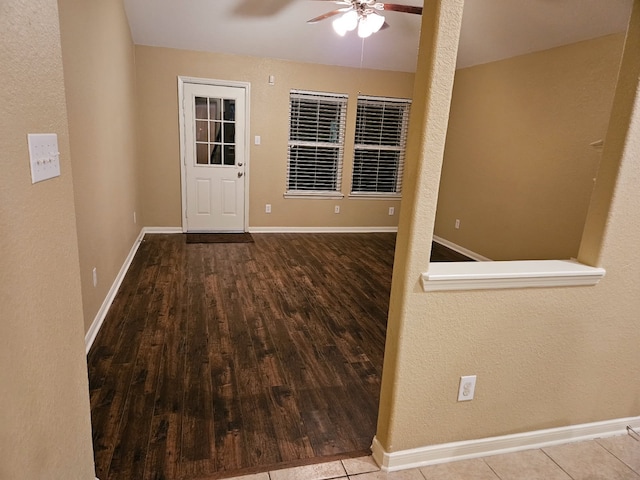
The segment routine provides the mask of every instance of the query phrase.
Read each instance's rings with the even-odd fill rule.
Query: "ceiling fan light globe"
[[[355,10],[351,10],[343,15],[342,17],[346,31],[351,31],[355,30],[358,25],[359,18],[358,14]]]
[[[372,34],[380,30],[383,25],[385,21],[384,16],[379,15],[376,13],[369,13],[361,18],[358,27],[358,35],[362,38],[367,38]]]
[[[379,31],[384,24],[385,20],[385,17],[381,15],[374,13],[371,14],[366,17],[372,33],[375,33]]]
[[[333,21],[332,24],[334,30],[337,34],[341,36],[345,36],[347,29],[345,25],[344,18],[345,17],[341,16]]]
[[[358,36],[361,38],[366,38],[370,36],[373,32],[372,26],[368,20],[366,16],[360,20],[358,27]]]

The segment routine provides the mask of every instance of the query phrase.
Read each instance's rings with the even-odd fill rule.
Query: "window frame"
[[[351,180],[350,197],[376,199],[400,199],[402,196],[402,185],[406,154],[406,150],[409,120],[412,99],[364,95],[357,96],[357,103],[356,124],[354,134],[354,145],[353,166]],[[366,102],[373,103],[380,103],[384,106],[393,104],[402,106],[402,116],[399,127],[400,128],[398,145],[394,145],[381,141],[377,144],[365,143],[357,143],[359,130],[358,125],[362,117],[360,111],[361,104]],[[399,152],[396,175],[394,191],[385,191],[355,190],[354,187],[356,183],[356,158],[359,151],[379,151],[377,152],[390,151]],[[376,175],[378,175],[380,170],[379,164],[376,170]]]
[[[341,191],[342,183],[342,172],[344,164],[344,155],[348,100],[348,94],[300,90],[292,89],[289,95],[289,128],[285,185],[284,198],[343,198],[344,196]],[[292,170],[292,150],[296,147],[311,147],[336,150],[337,162],[334,179],[335,189],[290,189]],[[307,99],[317,101],[320,107],[324,101],[333,106],[338,105],[338,129],[335,143],[317,139],[313,141],[295,138],[293,116],[295,99]]]

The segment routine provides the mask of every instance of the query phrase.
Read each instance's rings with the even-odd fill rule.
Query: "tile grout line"
[[[593,440],[607,455],[612,457],[616,460],[624,465],[633,473],[640,478],[640,473],[599,441],[603,439],[598,438]],[[343,460],[340,460],[340,464],[345,473],[343,477],[343,475],[326,479],[327,480],[335,480],[340,479],[353,480],[357,480],[357,477],[369,473],[373,473],[376,471],[349,474]],[[576,480],[570,473],[543,448],[540,448],[535,450],[537,450],[543,453],[551,462],[571,479]],[[502,478],[490,464],[486,460],[487,457],[482,457],[480,458],[492,472],[498,480],[502,480]],[[426,480],[426,477],[420,468],[413,468],[406,471],[417,470],[422,478]],[[273,480],[271,476],[271,472],[268,472],[269,480]]]
[[[417,470],[418,470],[422,477],[426,480],[429,480],[426,477],[426,476],[419,467]]]
[[[566,470],[550,455],[542,448],[539,450],[544,454],[567,475],[567,476],[573,480],[577,480]]]
[[[634,469],[628,464],[614,453],[603,445],[600,442],[601,439],[595,439],[595,443],[599,446],[606,452],[613,457],[632,471],[636,476],[640,477],[640,473],[638,472]]]
[[[502,480],[502,478],[491,466],[486,460],[486,457],[482,457],[481,459],[485,464],[494,474],[499,480]]]
[[[610,451],[597,441],[600,439],[595,439],[595,444],[601,448],[603,450],[609,455],[626,467],[633,473],[638,477],[640,478],[640,475],[633,468]]]

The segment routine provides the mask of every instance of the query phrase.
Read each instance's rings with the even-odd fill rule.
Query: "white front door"
[[[245,88],[189,83],[183,83],[184,139],[184,169],[183,198],[186,202],[185,211],[186,226],[183,230],[191,232],[243,232],[245,227],[245,136],[246,120],[245,116],[246,92]]]

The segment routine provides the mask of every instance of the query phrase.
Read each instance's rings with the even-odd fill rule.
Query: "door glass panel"
[[[235,146],[233,145],[225,145],[224,148],[224,164],[227,165],[235,165]]]
[[[204,119],[204,120],[208,119],[207,110],[207,98],[201,97],[195,97],[195,118],[198,119]]]
[[[225,123],[224,128],[224,143],[227,144],[231,144],[235,143],[235,124],[233,123]]]
[[[221,142],[221,133],[222,123],[220,122],[211,122],[210,125],[210,141],[213,142]]]
[[[196,153],[196,164],[203,165],[232,166],[236,164],[235,144],[236,138],[235,113],[236,101],[231,99],[195,97]]]
[[[235,100],[231,99],[225,99],[224,102],[224,120],[227,121],[235,121]]]
[[[209,163],[208,146],[206,143],[202,144],[198,143],[196,146],[196,163],[199,165],[206,165]]]
[[[221,120],[221,99],[211,98],[209,98],[209,116],[210,120]]]
[[[196,141],[199,142],[207,142],[209,141],[208,134],[208,122],[204,121],[196,121]]]
[[[213,145],[212,146],[212,151],[210,160],[212,165],[221,165],[222,163],[222,146],[219,144],[215,144]]]

